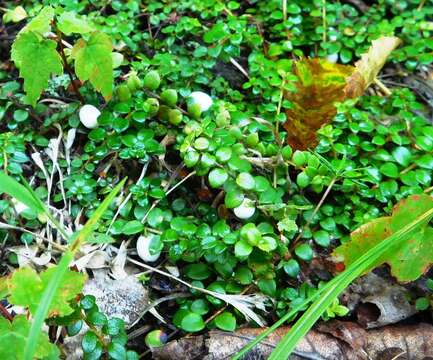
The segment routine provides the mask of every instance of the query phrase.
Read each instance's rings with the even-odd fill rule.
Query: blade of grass
[[[53,298],[58,290],[70,263],[73,259],[73,252],[67,251],[62,257],[53,276],[44,291],[33,320],[32,320],[24,350],[23,360],[33,360],[41,329],[49,310]]]
[[[13,178],[7,175],[2,171],[0,171],[0,193],[5,193],[9,195],[24,204],[31,209],[37,213],[45,212],[44,207],[41,207],[39,203],[34,199],[31,193],[28,189]]]
[[[281,319],[251,342],[235,355],[231,360],[238,360],[248,352],[256,345],[290,318],[307,303],[315,301],[285,336],[277,346],[270,356],[269,360],[280,360],[287,359],[296,346],[300,339],[307,334],[307,333],[323,313],[349,284],[358,277],[373,267],[378,265],[377,263],[383,254],[390,246],[395,247],[402,243],[412,231],[433,217],[433,208],[422,215],[369,250],[343,272],[317,291],[313,296],[305,300],[302,304],[285,315]]]
[[[95,226],[116,196],[120,190],[124,185],[127,179],[128,178],[124,178],[109,194],[103,201],[88,220],[84,226],[80,231],[77,236],[72,243],[70,247],[71,251],[74,252],[79,249],[81,245],[85,240],[93,231]]]
[[[65,252],[60,260],[53,277],[52,277],[43,293],[42,298],[30,327],[24,351],[24,360],[33,360],[36,347],[42,326],[48,313],[53,298],[57,292],[70,263],[73,259],[75,253],[79,248],[80,246],[91,233],[97,223],[120,190],[125,185],[126,177],[113,189],[96,210],[72,242],[69,249]]]
[[[70,237],[69,236],[64,228],[51,213],[46,206],[33,190],[26,180],[23,176],[21,176],[21,180],[23,184],[23,185],[27,190],[32,198],[34,202],[36,202],[42,210],[42,211],[47,217],[55,228],[59,231],[64,239],[68,239]]]

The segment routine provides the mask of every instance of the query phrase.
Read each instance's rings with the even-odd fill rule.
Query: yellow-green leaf
[[[28,268],[22,268],[15,271],[9,281],[8,284],[10,294],[9,302],[13,304],[23,306],[29,308],[30,313],[35,314],[44,292],[50,280],[53,276],[57,268],[52,267],[39,274],[34,269]],[[69,314],[73,311],[68,302],[76,297],[75,296],[81,292],[87,277],[83,274],[67,270],[55,295],[50,305],[48,316],[64,316]]]
[[[92,85],[99,91],[100,91],[106,100],[110,99],[112,95],[113,83],[112,43],[109,36],[101,32],[94,32],[87,41],[81,38],[75,45],[72,50],[72,56],[75,61],[75,71],[80,80],[83,81],[89,80]]]
[[[288,131],[287,142],[294,148],[303,150],[314,147],[317,143],[316,134],[320,127],[332,120],[336,113],[335,103],[351,98],[355,98],[362,95],[368,86],[372,83],[383,66],[391,52],[399,45],[400,41],[397,37],[381,37],[373,42],[367,53],[363,54],[355,67],[330,63],[323,59],[302,59],[295,63],[294,72],[298,79],[295,84],[296,92],[286,92],[285,97],[292,102],[293,107],[286,111],[287,120],[283,127]]]
[[[54,9],[49,6],[42,9],[37,16],[32,19],[20,32],[20,34],[31,31],[35,32],[41,35],[45,34],[51,30],[51,23],[54,17]]]
[[[57,25],[61,32],[67,35],[70,35],[74,33],[83,34],[91,32],[95,30],[90,24],[85,17],[80,17],[74,12],[64,12],[57,18]]]
[[[22,315],[16,315],[14,318],[12,323],[0,316],[0,359],[22,359],[24,354],[24,348],[27,341],[27,336],[30,326],[30,322]],[[48,334],[41,332],[36,346],[35,357],[36,359],[51,358],[59,358],[60,353],[57,347],[49,341]]]
[[[55,41],[44,39],[35,34],[33,31],[26,31],[18,36],[12,46],[11,57],[19,70],[20,75],[24,80],[24,88],[27,97],[27,101],[34,107],[38,99],[43,90],[47,87],[49,78],[53,74],[61,74],[63,70],[61,58],[55,49],[57,45]]]
[[[4,23],[7,23],[12,22],[16,23],[26,18],[27,18],[28,15],[25,9],[21,6],[18,6],[13,9],[9,9],[4,13],[3,18]]]
[[[399,38],[392,36],[382,36],[376,40],[372,40],[372,44],[367,52],[361,55],[361,59],[355,63],[355,70],[351,76],[347,80],[347,85],[345,91],[347,98],[354,98],[362,95],[367,88],[372,84],[385,63],[387,59],[393,50],[398,47],[401,42]]]

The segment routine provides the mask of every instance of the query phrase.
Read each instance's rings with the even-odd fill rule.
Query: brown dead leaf
[[[317,143],[316,132],[325,124],[331,121],[336,113],[335,103],[361,96],[368,86],[372,84],[391,52],[399,45],[400,41],[397,37],[382,37],[373,41],[369,51],[362,55],[360,60],[353,66],[334,64],[322,59],[301,59],[295,63],[294,72],[299,80],[295,83],[296,91],[286,93],[284,97],[292,102],[294,108],[286,110],[287,120],[283,126],[288,131],[287,141],[293,148],[303,150],[314,147]]]
[[[389,326],[375,330],[365,330],[354,322],[331,321],[319,326],[318,330],[312,330],[300,341],[289,360],[309,359],[330,360],[344,359],[349,360],[390,360],[399,355],[398,359],[424,359],[433,356],[433,325],[423,324],[403,326]],[[259,334],[263,330],[246,328],[232,333],[217,331],[212,331],[205,336],[197,336],[184,338],[170,342],[163,347],[152,349],[153,359],[166,360],[191,360],[195,359],[208,360],[221,360],[228,359]],[[255,347],[246,358],[251,359],[266,359],[282,337],[290,330],[287,326],[278,329],[265,340]]]
[[[336,113],[335,102],[343,101],[345,97],[346,78],[352,74],[354,68],[349,66],[334,64],[322,59],[302,59],[295,63],[294,72],[298,79],[295,92],[286,93],[286,98],[292,102],[293,108],[286,111],[287,119],[284,126],[288,133],[287,138],[288,143],[295,149],[305,149],[316,146],[316,133],[323,124],[330,122]]]

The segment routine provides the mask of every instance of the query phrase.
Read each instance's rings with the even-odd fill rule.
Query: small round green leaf
[[[184,316],[181,322],[181,328],[186,331],[191,332],[197,332],[202,330],[205,328],[205,324],[201,315],[191,312]]]
[[[226,331],[234,331],[236,328],[236,319],[233,314],[227,311],[224,311],[224,312],[218,315],[215,319],[215,325],[220,329]]]
[[[228,178],[228,174],[227,173],[224,169],[217,168],[212,170],[209,174],[209,182],[211,186],[211,187],[216,188],[220,187],[226,182]]]
[[[239,174],[236,179],[236,183],[243,189],[247,190],[251,190],[254,189],[255,185],[255,181],[253,176],[249,173],[245,172],[243,172]]]
[[[312,259],[314,254],[312,248],[307,244],[301,244],[295,248],[295,254],[301,259],[305,261],[311,261]]]

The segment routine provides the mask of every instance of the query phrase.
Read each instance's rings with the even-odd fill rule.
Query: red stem
[[[0,311],[3,316],[8,320],[11,322],[13,321],[13,317],[12,316],[4,306],[0,303]]]

